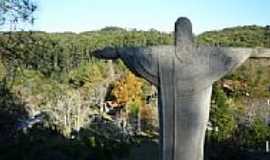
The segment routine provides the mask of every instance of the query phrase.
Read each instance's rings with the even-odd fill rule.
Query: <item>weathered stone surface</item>
[[[159,108],[160,130],[160,160],[203,160],[203,154],[204,138],[209,115],[209,108],[213,82],[219,79],[227,73],[236,68],[246,60],[253,51],[252,49],[236,48],[224,48],[205,46],[194,46],[193,42],[191,22],[186,18],[179,18],[175,24],[175,46],[160,46],[144,48],[128,48],[112,49],[108,48],[103,50],[96,51],[96,57],[111,59],[121,58],[131,71],[144,78],[158,87],[159,93]]]

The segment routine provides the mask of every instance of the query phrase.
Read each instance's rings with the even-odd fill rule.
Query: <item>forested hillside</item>
[[[202,34],[197,37],[199,43],[212,44],[224,46],[243,47],[270,47],[270,26],[263,27],[261,26],[251,25],[253,26],[248,26],[229,28],[224,29],[220,31],[212,31],[206,32]]]
[[[154,30],[147,31],[133,30],[128,30],[116,27],[107,27],[101,30],[85,32],[78,34],[69,32],[63,33],[28,32],[0,32],[0,136],[5,138],[0,139],[0,159],[17,159],[22,156],[26,159],[37,159],[37,156],[46,152],[51,152],[59,159],[86,159],[92,156],[102,159],[112,159],[112,157],[130,153],[132,144],[141,142],[141,137],[148,137],[148,139],[156,139],[158,128],[156,102],[157,98],[155,89],[149,83],[131,74],[120,60],[112,61],[99,60],[93,57],[93,51],[107,47],[123,47],[163,45],[173,45],[173,34],[164,33]],[[270,59],[250,59],[243,66],[214,85],[213,96],[208,139],[219,144],[228,143],[237,148],[251,148],[259,151],[263,149],[265,140],[270,139],[270,130],[266,122],[269,115],[269,108],[266,103],[270,96]],[[195,37],[196,43],[222,46],[245,47],[270,47],[270,27],[252,26],[243,26],[214,31],[206,32]],[[117,113],[106,112],[107,106],[116,107],[111,111]],[[105,150],[108,154],[104,155]]]

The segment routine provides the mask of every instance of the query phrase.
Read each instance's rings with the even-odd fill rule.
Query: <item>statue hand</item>
[[[109,47],[107,47],[103,49],[99,49],[95,51],[94,52],[94,56],[98,58],[105,59],[115,59],[120,58],[119,53],[118,55],[117,49]]]

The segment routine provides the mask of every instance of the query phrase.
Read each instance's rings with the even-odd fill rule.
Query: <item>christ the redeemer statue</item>
[[[175,24],[175,45],[167,46],[158,46],[143,48],[106,48],[102,50],[96,50],[95,55],[100,58],[111,59],[121,58],[128,68],[137,75],[147,80],[158,87],[159,99],[160,144],[160,160],[203,160],[204,139],[209,116],[209,111],[212,88],[212,84],[226,74],[239,66],[248,58],[254,49],[234,48],[227,48],[204,46],[197,46],[193,44],[192,27],[191,22],[186,18],[179,18]]]

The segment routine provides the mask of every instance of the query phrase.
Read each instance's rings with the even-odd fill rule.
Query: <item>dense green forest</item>
[[[270,47],[270,26],[263,27],[261,26],[251,25],[253,26],[242,26],[230,28],[227,28],[220,31],[212,31],[206,32],[198,36],[198,41],[201,43],[212,44],[224,46],[241,47]]]
[[[165,33],[154,30],[147,31],[131,30],[115,27],[107,27],[101,30],[85,32],[77,34],[72,32],[58,33],[32,32],[0,32],[0,136],[5,138],[0,139],[0,159],[96,159],[112,159],[116,157],[120,159],[127,156],[134,157],[134,144],[140,144],[146,139],[152,142],[157,140],[158,126],[155,90],[149,83],[131,74],[120,60],[111,61],[99,60],[92,56],[94,51],[106,47],[141,47],[159,45],[173,45],[173,33]],[[270,59],[250,59],[240,68],[215,84],[212,99],[210,120],[211,124],[207,134],[208,147],[213,150],[217,144],[229,146],[223,150],[217,150],[212,153],[233,152],[223,159],[236,158],[237,154],[251,149],[260,152],[264,150],[265,141],[270,139],[270,129],[266,121],[269,115],[269,107],[264,107],[267,100],[270,96]],[[206,32],[195,37],[196,44],[241,47],[270,47],[270,27],[252,26],[243,26],[214,31]],[[121,116],[117,119],[101,110],[103,104],[111,101],[122,107]],[[26,122],[41,115],[41,121],[30,126]],[[216,155],[210,155],[209,159],[217,159]],[[127,123],[124,128],[123,122]],[[47,155],[50,151],[51,156]]]

